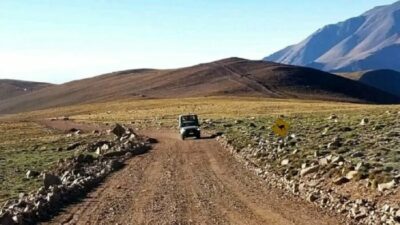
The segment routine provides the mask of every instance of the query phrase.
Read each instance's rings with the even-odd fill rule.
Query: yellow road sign
[[[272,129],[276,135],[283,137],[287,136],[288,135],[288,131],[290,127],[289,124],[282,119],[280,118],[278,118],[275,122],[275,123],[272,127]]]

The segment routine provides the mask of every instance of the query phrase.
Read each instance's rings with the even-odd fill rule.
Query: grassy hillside
[[[18,96],[23,95],[29,94],[35,91],[48,87],[52,86],[52,84],[37,82],[22,81],[16,80],[8,80],[0,79],[0,101]]]
[[[390,93],[397,96],[400,96],[400,72],[392,70],[374,70],[370,71],[365,71],[350,73],[343,73],[339,74],[339,75],[359,82],[376,88],[383,91]]]

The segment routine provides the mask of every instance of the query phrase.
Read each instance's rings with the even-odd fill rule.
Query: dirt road
[[[158,131],[147,134],[160,140],[149,153],[130,159],[125,168],[106,179],[104,183],[80,202],[67,208],[51,221],[42,224],[168,224],[222,224],[289,225],[293,224],[312,225],[337,225],[341,223],[334,218],[324,214],[308,203],[298,200],[281,197],[280,191],[267,188],[263,181],[248,171],[232,157],[213,139],[191,140],[181,141],[175,133],[170,131]]]

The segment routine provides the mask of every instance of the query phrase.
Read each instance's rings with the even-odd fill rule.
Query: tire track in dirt
[[[294,198],[284,197],[282,192],[267,187],[264,181],[247,170],[213,139],[191,140],[182,141],[178,138],[178,134],[170,130],[144,132],[147,135],[160,140],[149,153],[136,157],[128,161],[124,169],[112,175],[97,189],[80,202],[70,206],[52,220],[42,224],[153,224],[179,224],[183,225],[200,224],[241,224],[308,225],[333,225],[342,224],[336,218],[325,214],[309,203]]]

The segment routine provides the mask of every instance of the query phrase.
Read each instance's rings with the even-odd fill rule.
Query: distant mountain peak
[[[400,0],[390,5],[376,7],[366,12],[361,15],[336,24],[330,24],[318,30],[303,41],[295,45],[290,46],[263,59],[265,60],[281,63],[313,67],[319,69],[332,72],[349,72],[361,70],[389,69],[400,70],[400,53]]]

